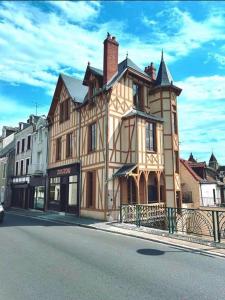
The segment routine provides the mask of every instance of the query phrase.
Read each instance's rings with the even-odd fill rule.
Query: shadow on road
[[[165,251],[163,251],[155,249],[139,249],[138,248],[137,253],[145,255],[150,255],[154,256],[161,255],[165,254]]]

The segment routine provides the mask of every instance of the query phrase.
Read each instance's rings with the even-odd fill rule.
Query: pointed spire
[[[217,161],[216,157],[215,157],[213,152],[212,152],[209,162],[217,162]]]
[[[191,151],[188,161],[193,162],[197,162],[194,158],[192,153]]]
[[[168,69],[164,60],[164,55],[163,50],[162,48],[161,59],[161,60],[157,76],[156,81],[156,85],[159,86],[164,86],[171,85],[171,81],[172,83],[173,81],[172,77]]]

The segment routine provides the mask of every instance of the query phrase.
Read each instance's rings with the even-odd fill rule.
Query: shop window
[[[21,152],[24,152],[25,148],[25,139],[22,139],[22,147]]]
[[[92,208],[96,205],[94,205],[95,201],[95,192],[96,176],[95,172],[87,172],[87,178],[86,195],[86,204],[87,208]]]
[[[31,148],[31,135],[29,135],[27,139],[27,150],[30,150]]]
[[[142,86],[135,83],[133,83],[133,105],[138,109],[143,109],[143,88]]]
[[[16,153],[19,154],[20,148],[20,141],[17,141],[17,149]]]
[[[22,177],[23,173],[24,161],[22,160],[21,159],[20,166],[20,174]]]
[[[61,141],[61,137],[59,138],[57,138],[56,141],[56,161],[61,160],[61,149],[62,145]]]
[[[58,205],[59,205],[60,199],[60,177],[52,177],[54,178],[50,178],[49,191],[49,207],[52,208],[53,208],[55,204]]]
[[[96,123],[92,123],[94,124],[89,125],[88,130],[88,152],[91,152],[96,150]]]
[[[156,152],[157,148],[156,150],[156,127],[155,123],[151,123],[149,122],[147,123],[146,124],[146,150],[148,151],[152,151]]]
[[[34,201],[34,208],[37,209],[43,210],[44,208],[44,203],[45,191],[45,187],[43,186],[35,186]]]
[[[66,135],[66,155],[67,159],[68,157],[72,157],[72,149],[73,151],[72,144],[72,133],[70,133]]]
[[[68,204],[70,206],[77,206],[78,202],[78,176],[76,175],[72,176],[69,176],[69,187]]]

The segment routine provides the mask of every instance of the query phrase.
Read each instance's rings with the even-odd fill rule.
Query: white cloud
[[[146,16],[141,20],[146,26],[150,26],[153,31],[152,35],[156,42],[153,44],[160,44],[171,56],[171,60],[176,60],[180,57],[185,56],[193,50],[201,47],[206,43],[225,40],[225,35],[224,31],[225,23],[225,15],[223,10],[213,10],[202,20],[195,20],[188,11],[181,10],[177,7],[171,7],[173,8],[166,9],[156,14],[155,19],[150,19]],[[153,22],[158,22],[159,26],[152,27]]]
[[[83,1],[78,1],[74,2],[70,1],[49,1],[49,3],[59,9],[62,14],[65,17],[71,21],[79,22],[84,21],[89,21],[97,17],[100,11],[100,6],[101,6],[100,2],[94,1],[85,2]]]
[[[222,164],[224,164],[224,158],[225,140],[224,136],[225,128],[225,77],[214,75],[216,76],[202,77],[189,77],[182,81],[176,83],[179,87],[183,88],[183,91],[179,98],[178,106],[179,116],[180,148],[182,155],[186,158],[189,156],[190,152],[196,153],[199,160],[207,160],[210,154],[213,150]]]

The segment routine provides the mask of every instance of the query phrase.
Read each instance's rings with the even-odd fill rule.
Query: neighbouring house
[[[219,206],[223,205],[224,201],[224,183],[219,180],[215,171],[213,171],[210,166],[209,168],[205,162],[197,162],[191,154],[188,160],[180,159],[180,170],[182,193],[182,206],[189,208],[198,208],[202,206]]]
[[[14,137],[15,133],[18,129],[13,127],[3,126],[2,131],[2,135],[0,138],[0,202],[3,202],[6,208],[10,206],[11,192],[11,187],[9,183],[10,179],[10,178],[13,174],[14,165],[15,147]]]
[[[39,209],[44,210],[46,201],[47,194],[46,190],[47,186],[46,178],[47,180],[47,174],[48,152],[48,125],[46,117],[42,116],[37,120],[31,136],[32,141],[31,146],[31,161],[29,165],[28,172],[29,177],[30,175],[30,184],[32,191],[31,195],[30,206],[35,209]]]
[[[31,181],[31,177],[29,173],[31,161],[32,151],[32,135],[36,129],[36,125],[40,117],[34,115],[30,115],[29,119],[25,122],[19,122],[19,131],[15,135],[15,157],[14,174],[11,180],[12,192],[12,196],[11,205],[16,207],[27,208],[33,208],[34,204],[33,189]]]
[[[137,203],[148,204],[165,203],[169,206],[176,207],[181,207],[181,194],[179,156],[179,142],[177,118],[177,96],[181,94],[181,89],[175,86],[162,54],[158,75],[152,63],[143,70],[127,57],[119,63],[118,58],[119,43],[109,33],[104,42],[103,67],[102,71],[88,64],[82,81],[71,76],[60,74],[58,80],[48,115],[49,131],[48,192],[49,196],[46,205],[46,209],[70,212],[81,215],[102,219],[118,219],[120,205]]]

